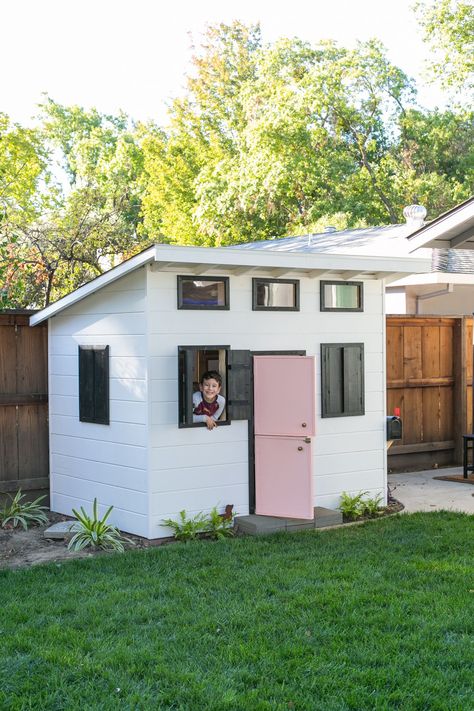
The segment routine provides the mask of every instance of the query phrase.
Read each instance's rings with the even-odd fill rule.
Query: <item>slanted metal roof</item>
[[[341,254],[357,256],[409,257],[411,256],[431,258],[430,250],[423,250],[412,256],[409,244],[405,238],[412,232],[413,227],[404,224],[378,227],[373,227],[327,232],[282,238],[278,238],[232,246],[233,249],[259,251],[266,250],[289,253],[294,252],[312,254],[322,253],[331,254]]]

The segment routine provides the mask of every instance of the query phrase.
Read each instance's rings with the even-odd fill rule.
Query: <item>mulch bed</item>
[[[51,525],[60,521],[71,520],[69,517],[49,511],[47,524],[39,526],[31,526],[28,530],[18,529],[0,529],[0,569],[11,569],[28,567],[43,563],[55,563],[59,565],[68,560],[93,557],[99,555],[113,555],[117,552],[88,548],[78,552],[69,551],[67,547],[67,541],[44,538],[44,531]],[[147,540],[130,534],[126,534],[132,543],[124,543],[126,549],[147,548],[153,546],[174,543],[174,539]],[[356,520],[344,520],[344,523],[350,524],[359,523],[371,519],[385,516],[400,512],[405,507],[401,503],[391,498],[388,505],[379,516],[371,517],[363,517]]]
[[[64,561],[73,559],[84,558],[100,555],[109,555],[113,552],[89,548],[77,552],[69,551],[67,547],[67,541],[48,539],[44,537],[44,531],[58,521],[73,520],[66,516],[52,512],[48,512],[48,524],[32,526],[25,531],[21,529],[6,529],[0,528],[0,569],[28,567],[42,563],[55,562],[59,565]],[[139,537],[126,534],[134,543],[124,543],[126,549],[147,547],[149,542]]]

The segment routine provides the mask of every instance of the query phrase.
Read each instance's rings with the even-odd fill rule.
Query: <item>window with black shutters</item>
[[[110,421],[109,412],[109,346],[96,346],[87,345],[79,347],[79,421],[108,425]]]
[[[364,345],[360,343],[354,343],[336,344],[321,344],[321,369],[322,417],[335,417],[365,415],[364,395]]]
[[[200,384],[203,374],[214,371],[219,374],[222,382],[219,395],[225,400],[225,407],[217,420],[218,425],[229,425],[232,420],[250,419],[250,390],[251,360],[250,351],[231,350],[229,346],[213,345],[202,346],[178,346],[178,380],[179,386],[178,409],[178,424],[179,428],[190,427],[207,427],[204,422],[197,421],[194,416],[195,402],[195,394],[200,392]]]

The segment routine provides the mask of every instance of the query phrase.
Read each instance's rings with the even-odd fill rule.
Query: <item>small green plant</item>
[[[382,498],[380,495],[373,498],[366,499],[362,502],[363,506],[363,514],[372,517],[380,516],[383,512],[383,507],[381,506]]]
[[[218,512],[217,507],[213,507],[206,521],[206,531],[212,539],[220,540],[234,535],[233,520],[235,514],[231,513],[228,518]]]
[[[369,492],[359,492],[359,494],[351,495],[346,492],[342,492],[339,508],[345,518],[350,519],[356,519],[363,515],[363,508],[364,504],[363,497]]]
[[[9,494],[10,502],[5,504],[2,510],[0,510],[0,524],[2,528],[22,526],[24,530],[28,530],[28,525],[33,524],[43,524],[48,522],[48,518],[46,512],[48,508],[39,504],[46,496],[41,496],[31,502],[25,501],[26,496],[19,490],[13,497]]]
[[[107,550],[124,551],[123,541],[131,542],[129,538],[124,537],[116,527],[106,522],[114,506],[110,506],[102,518],[99,518],[97,498],[95,498],[93,504],[93,512],[91,517],[86,512],[82,506],[79,512],[74,509],[72,510],[78,522],[72,523],[71,530],[75,532],[68,544],[68,549],[74,551],[78,551],[90,546]]]
[[[369,492],[365,491],[352,496],[346,492],[342,492],[339,508],[345,518],[351,520],[366,516],[374,517],[384,512],[381,506],[382,497],[380,495],[373,498],[365,498]]]
[[[189,519],[186,515],[186,511],[182,510],[179,514],[179,519],[176,521],[172,519],[166,519],[162,521],[164,525],[172,529],[174,537],[178,540],[185,542],[196,539],[198,534],[205,531],[207,522],[205,516],[201,513],[199,513],[195,516]]]

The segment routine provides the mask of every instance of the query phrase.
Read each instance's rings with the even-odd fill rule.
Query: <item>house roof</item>
[[[202,275],[224,269],[235,274],[264,272],[276,278],[297,272],[313,277],[331,277],[345,280],[358,278],[395,280],[407,274],[422,273],[430,270],[430,259],[425,256],[402,255],[384,251],[381,245],[376,247],[375,234],[386,234],[388,241],[395,227],[326,233],[259,242],[229,247],[196,247],[165,245],[154,245],[91,281],[33,315],[30,320],[30,325],[35,325],[53,316],[134,270],[152,263],[153,268],[162,271],[180,270],[184,273]]]
[[[422,247],[457,249],[474,249],[474,196],[433,220],[411,234],[406,238],[411,252]]]

